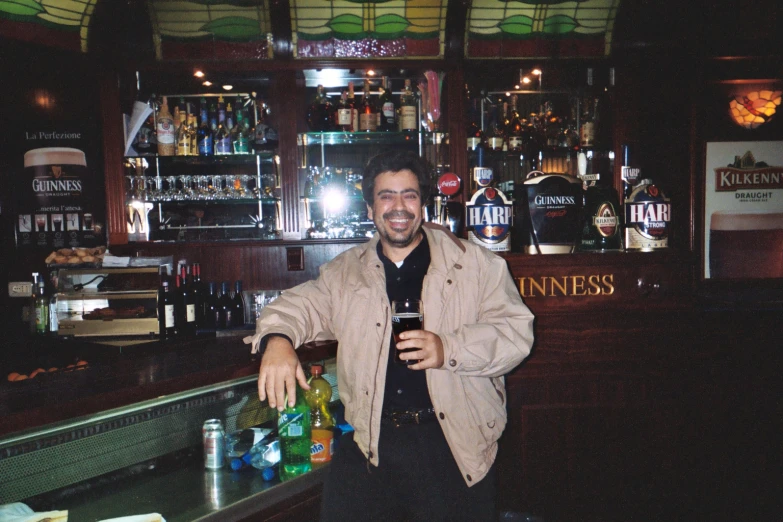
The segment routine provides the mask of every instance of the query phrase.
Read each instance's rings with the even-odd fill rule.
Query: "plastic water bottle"
[[[332,386],[322,377],[323,369],[322,365],[313,365],[310,369],[312,377],[310,384],[311,389],[304,394],[311,413],[311,429],[312,433],[311,462],[320,463],[330,461],[334,451],[333,445],[335,422],[329,408],[332,392]]]
[[[295,407],[287,407],[278,415],[278,431],[281,450],[280,473],[280,478],[284,481],[305,473],[311,470],[310,450],[311,440],[310,410],[304,398],[303,390],[297,386]]]

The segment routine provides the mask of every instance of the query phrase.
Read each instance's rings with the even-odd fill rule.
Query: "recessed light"
[[[374,70],[371,69],[367,71],[367,75],[370,76],[375,76],[375,74],[376,74]]]
[[[202,85],[207,86],[207,87],[212,86],[212,82],[207,80],[205,81],[204,81]]]
[[[205,75],[203,71],[199,70],[198,70],[194,72],[194,76],[198,78],[203,78]]]
[[[226,84],[228,85],[223,85],[222,88],[227,91],[229,91],[233,89],[233,87],[234,86]]]

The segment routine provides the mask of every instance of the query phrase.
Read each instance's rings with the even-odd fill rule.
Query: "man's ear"
[[[367,207],[368,215],[368,219],[373,220],[373,214],[372,207],[367,203],[365,203]]]

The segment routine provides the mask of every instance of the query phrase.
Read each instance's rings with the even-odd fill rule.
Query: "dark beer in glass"
[[[423,323],[423,310],[421,300],[409,299],[399,301],[392,301],[391,305],[392,309],[392,328],[395,344],[400,341],[399,335],[403,332],[411,330],[421,330]],[[400,360],[400,353],[408,351],[417,351],[416,347],[404,350],[397,350],[395,345],[395,362],[401,365],[409,366],[417,363],[419,360]]]

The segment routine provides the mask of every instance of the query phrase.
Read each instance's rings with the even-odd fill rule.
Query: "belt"
[[[436,417],[434,408],[409,408],[407,409],[400,409],[386,410],[382,411],[382,420],[389,421],[393,423],[396,428],[402,425],[413,424],[421,424],[433,421]]]

